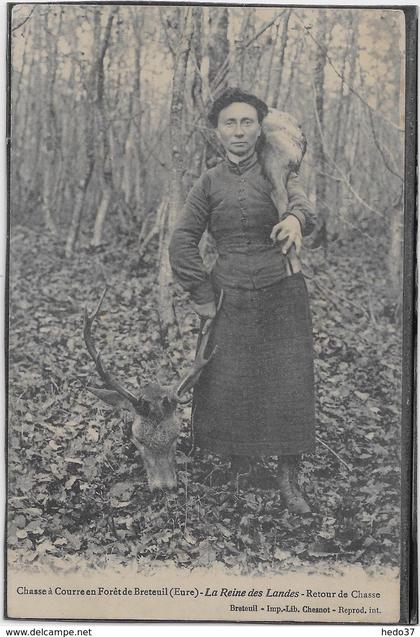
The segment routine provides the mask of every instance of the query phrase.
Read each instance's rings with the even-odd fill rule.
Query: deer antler
[[[135,395],[125,388],[104,368],[100,353],[97,352],[92,339],[91,328],[93,322],[98,314],[107,290],[105,287],[98,304],[95,310],[91,316],[89,316],[86,307],[84,310],[84,330],[83,328],[84,339],[89,353],[95,364],[97,370],[100,377],[107,386],[114,390],[120,395],[129,401],[137,411],[138,411],[141,406],[142,400],[137,399]]]
[[[187,403],[190,399],[181,399],[184,394],[191,390],[198,381],[205,366],[210,362],[217,350],[217,345],[206,359],[204,355],[208,342],[210,334],[210,329],[205,333],[202,337],[200,341],[195,360],[191,369],[183,379],[175,392],[178,402],[183,403]],[[223,291],[222,289],[219,299],[216,311],[216,315],[222,305],[223,297]]]
[[[186,400],[181,400],[182,396],[193,388],[193,387],[198,381],[204,368],[212,358],[216,352],[217,346],[213,350],[208,358],[204,358],[204,354],[208,341],[210,333],[208,331],[202,338],[199,345],[194,363],[191,369],[183,379],[176,390],[175,394],[177,398],[178,402],[184,403],[190,402],[190,397]]]
[[[120,384],[104,367],[100,353],[98,353],[93,342],[91,331],[92,325],[99,312],[107,290],[105,287],[94,313],[89,316],[86,307],[84,310],[84,326],[83,330],[84,338],[88,351],[95,364],[98,374],[106,386],[128,401],[133,406],[137,413],[144,415],[148,415],[150,411],[150,407],[149,402],[141,397],[137,398],[134,394]],[[171,391],[171,399],[184,404],[190,401],[190,397],[186,400],[181,397],[191,390],[198,381],[204,368],[210,361],[216,352],[217,348],[216,346],[208,358],[204,357],[210,334],[209,329],[202,337],[197,352],[195,360],[191,369],[186,375],[176,389]],[[223,291],[220,296],[217,311],[220,309],[223,297]],[[103,390],[94,390],[90,389],[105,400],[98,392]]]

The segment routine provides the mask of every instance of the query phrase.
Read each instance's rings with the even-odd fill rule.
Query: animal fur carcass
[[[264,173],[273,186],[272,198],[278,210],[280,219],[285,215],[288,205],[287,180],[292,172],[298,172],[301,163],[306,150],[306,138],[296,119],[289,114],[275,109],[271,107],[262,123],[262,130],[266,139],[261,152],[261,159]],[[293,273],[301,269],[299,260],[296,253],[294,244],[288,254]]]

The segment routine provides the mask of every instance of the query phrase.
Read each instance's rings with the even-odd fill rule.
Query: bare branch
[[[347,470],[351,472],[352,470],[350,466],[335,452],[318,436],[316,436],[316,440],[326,448],[330,453],[336,457],[338,461],[344,465],[347,469]]]
[[[22,22],[14,27],[12,27],[11,31],[13,32],[22,27],[31,17],[35,9],[35,5],[31,10],[29,14],[24,18]]]
[[[342,303],[350,305],[370,319],[369,311],[365,308],[351,301],[347,298],[341,296],[335,292],[331,290],[326,290],[319,282],[315,277],[313,280],[314,285],[318,288],[325,297],[335,304],[329,296],[330,294],[338,299]]]
[[[314,104],[315,117],[320,137],[324,155],[328,161],[336,170],[341,176],[340,180],[347,188],[359,203],[360,203],[370,211],[382,218],[385,218],[384,214],[374,208],[361,197],[353,187],[342,169],[334,160],[330,152],[327,148],[324,135],[320,121],[316,101],[316,91],[313,79],[311,81]]]
[[[390,166],[386,157],[383,149],[379,142],[377,135],[373,118],[372,112],[373,111],[369,110],[369,115],[374,142],[383,160],[385,167],[395,176],[403,183],[403,178],[396,170],[396,163],[390,152],[387,147],[387,150],[389,157],[393,162],[394,168]]]
[[[290,12],[291,11],[287,9],[283,9],[280,13],[276,15],[273,19],[268,22],[253,36],[240,48],[243,49],[247,48],[256,40],[281,17],[284,13],[288,11]]]
[[[363,96],[352,86],[341,72],[337,69],[328,53],[328,50],[324,46],[320,44],[309,29],[305,25],[303,20],[299,16],[297,12],[294,12],[292,16],[297,18],[303,27],[306,34],[312,39],[316,46],[324,51],[327,61],[333,70],[342,80],[353,94],[373,113],[379,117],[380,117],[396,130],[402,133],[405,133],[405,128],[402,128],[396,124],[379,111],[373,108]]]

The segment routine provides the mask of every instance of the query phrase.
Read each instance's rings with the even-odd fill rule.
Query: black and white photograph
[[[226,621],[239,622],[409,623],[409,534],[413,442],[412,395],[413,373],[414,175],[415,93],[407,78],[415,62],[416,7],[401,7],[57,2],[9,4],[8,254],[7,591],[5,614],[9,618]]]

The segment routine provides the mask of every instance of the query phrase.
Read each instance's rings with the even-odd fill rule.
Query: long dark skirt
[[[312,328],[306,284],[302,273],[296,273],[269,287],[256,290],[230,289],[224,290],[224,299],[214,324],[207,351],[211,351],[217,344],[217,352],[205,369],[194,391],[192,418],[195,442],[201,448],[220,455],[264,456],[296,454],[313,451],[315,438],[315,423]]]

